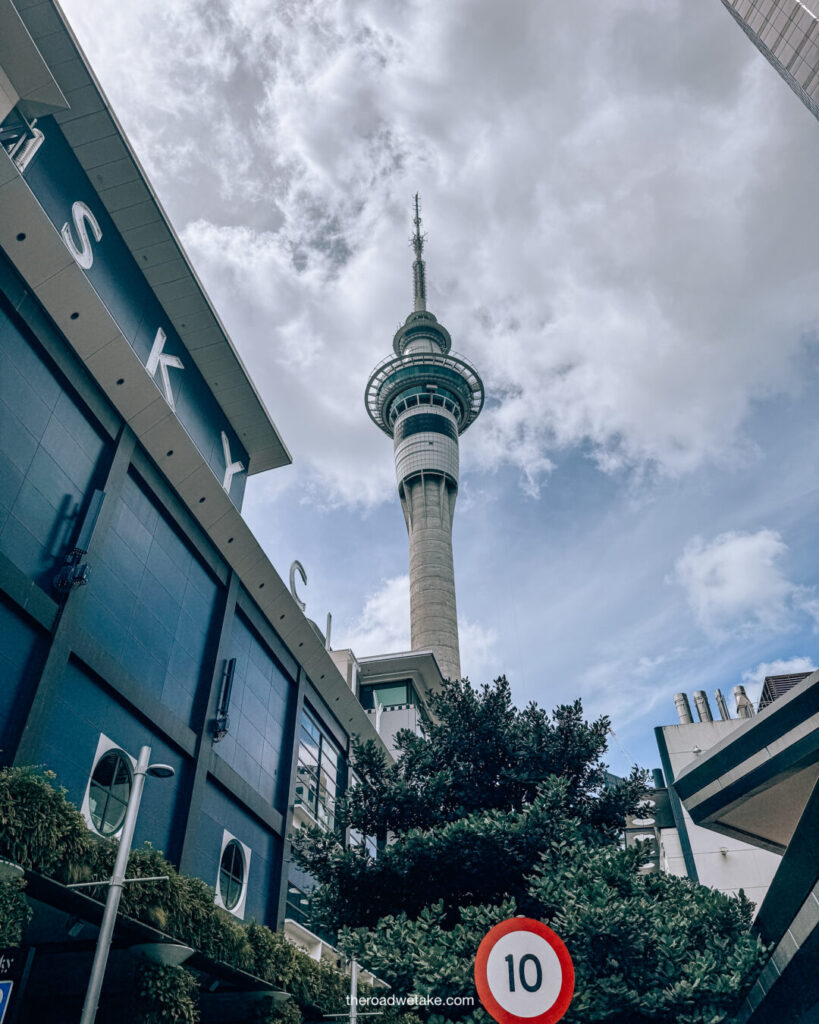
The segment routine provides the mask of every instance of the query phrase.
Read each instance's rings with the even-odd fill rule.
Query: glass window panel
[[[226,846],[222,856],[220,867],[220,895],[225,906],[229,911],[236,907],[241,897],[245,873],[243,852],[236,840],[230,840]]]
[[[102,835],[109,836],[116,833],[124,821],[132,784],[132,772],[130,763],[122,751],[108,751],[98,762],[92,775],[89,788],[89,810],[94,827]]]
[[[329,734],[322,728],[306,708],[301,721],[302,738],[299,748],[296,795],[297,802],[308,808],[322,826],[332,829],[334,822],[334,807],[338,789],[338,777],[343,755]],[[311,738],[307,742],[305,736]]]

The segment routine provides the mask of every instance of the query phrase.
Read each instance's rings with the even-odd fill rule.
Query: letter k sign
[[[166,337],[165,333],[160,327],[156,334],[151,351],[146,364],[146,369],[149,375],[154,379],[157,369],[159,369],[162,383],[162,389],[167,402],[171,410],[175,412],[175,404],[168,373],[168,367],[184,369],[183,362],[177,357],[163,352]]]

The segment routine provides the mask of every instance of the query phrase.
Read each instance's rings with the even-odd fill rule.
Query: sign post
[[[574,992],[574,970],[568,950],[560,938],[545,924],[530,918],[516,917],[502,922],[491,929],[479,945],[474,970],[475,982],[482,1005],[499,1024],[555,1024],[566,1014]]]

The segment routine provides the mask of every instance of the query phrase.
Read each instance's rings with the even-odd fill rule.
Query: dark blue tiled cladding
[[[141,745],[152,746],[151,762],[171,764],[177,774],[171,779],[147,779],[133,843],[138,846],[147,841],[176,861],[181,848],[185,801],[190,785],[188,762],[184,756],[167,744],[80,665],[72,662],[66,666],[58,697],[48,708],[38,750],[32,760],[54,770],[59,784],[66,787],[70,801],[81,808],[91,773],[101,733],[136,759]]]
[[[33,684],[41,666],[43,652],[39,649],[40,632],[4,602],[0,600],[0,763],[6,763],[10,760],[8,753],[11,749],[27,709],[27,684]]]
[[[198,817],[193,871],[211,886],[216,885],[223,838],[226,831],[250,848],[251,854],[245,912],[243,916],[245,921],[254,920],[270,924],[274,922],[281,863],[281,841],[211,781],[206,788],[201,815]]]
[[[175,414],[220,482],[226,469],[221,438],[222,430],[228,436],[232,459],[241,461],[246,469],[250,460],[235,431],[227,421],[213,393],[193,361],[88,178],[58,126],[51,117],[40,118],[39,127],[45,134],[44,142],[25,170],[26,181],[58,231],[76,232],[72,207],[78,201],[84,202],[98,221],[102,236],[90,246],[91,265],[85,270],[88,280],[97,292],[141,362],[145,364],[160,328],[166,336],[165,353],[181,357],[183,368],[171,370],[171,387],[175,403]],[[246,478],[245,471],[233,476],[229,494],[237,508],[241,507]]]
[[[0,551],[26,574],[50,592],[57,567],[76,538],[88,499],[105,461],[106,441],[82,410],[60,378],[35,351],[17,325],[0,308]]]
[[[284,811],[288,801],[287,783],[291,756],[291,744],[288,740],[293,730],[291,719],[294,713],[294,684],[280,668],[238,613],[232,624],[227,659],[236,659],[229,709],[229,726],[227,734],[214,748],[216,754],[224,759],[251,786],[278,809]]]
[[[108,654],[124,665],[136,680],[187,724],[191,724],[199,685],[209,686],[212,669],[209,652],[219,586],[137,480],[129,475],[115,505],[112,521],[94,552],[92,578],[83,599],[82,625]]]

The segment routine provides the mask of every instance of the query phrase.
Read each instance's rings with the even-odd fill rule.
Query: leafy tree
[[[566,941],[576,969],[576,992],[566,1022],[717,1024],[728,1019],[738,995],[761,960],[763,947],[750,931],[751,904],[742,896],[736,900],[670,875],[640,875],[641,849],[621,849],[623,816],[636,806],[646,781],[636,769],[627,781],[610,787],[603,760],[609,721],[584,722],[580,702],[558,708],[551,717],[533,704],[520,712],[513,707],[507,681],[473,690],[466,681],[448,683],[432,703],[436,719],[421,738],[404,731],[398,738],[399,762],[390,766],[372,743],[356,749],[356,769],[362,780],[339,811],[342,822],[382,840],[376,860],[361,848],[345,849],[339,835],[313,830],[296,836],[297,857],[320,883],[310,899],[315,921],[328,928],[343,928],[341,944],[403,996],[475,999],[475,1005],[416,1008],[432,1024],[451,1018],[485,1023],[488,1015],[478,1006],[471,972],[479,941],[495,923],[520,913],[547,922]]]
[[[604,715],[592,723],[584,722],[581,701],[558,707],[551,717],[533,702],[521,711],[513,705],[508,681],[502,677],[476,691],[467,680],[445,682],[443,690],[429,699],[434,718],[421,738],[407,729],[398,734],[399,762],[390,765],[374,741],[355,747],[356,770],[366,784],[353,790],[346,803],[347,823],[383,843],[389,833],[401,834],[414,827],[429,827],[462,818],[475,811],[487,809],[509,810],[519,808],[533,799],[540,781],[555,774],[566,779],[573,808],[593,835],[613,837],[621,831],[623,814],[634,805],[644,784],[639,772],[620,787],[606,787],[607,770],[602,761],[611,722]]]
[[[448,915],[463,904],[481,903],[512,896],[525,903],[526,879],[537,860],[537,855],[564,818],[571,815],[590,844],[609,842],[621,834],[624,816],[637,805],[645,785],[644,775],[635,769],[630,779],[611,786],[603,760],[610,721],[604,716],[591,724],[584,721],[580,700],[557,708],[551,717],[534,703],[519,711],[513,704],[508,681],[503,677],[475,691],[466,680],[445,682],[443,690],[429,699],[434,717],[421,737],[405,729],[395,739],[401,756],[391,764],[374,741],[355,746],[355,768],[363,783],[350,791],[338,811],[338,822],[379,839],[380,855],[373,861],[361,847],[346,849],[339,834],[315,829],[295,835],[296,857],[322,885],[310,901],[314,921],[330,931],[350,923],[370,925],[386,914],[405,911],[411,915],[440,898]],[[562,779],[562,785],[545,793],[539,788],[544,779]],[[387,835],[398,841],[387,845]]]

